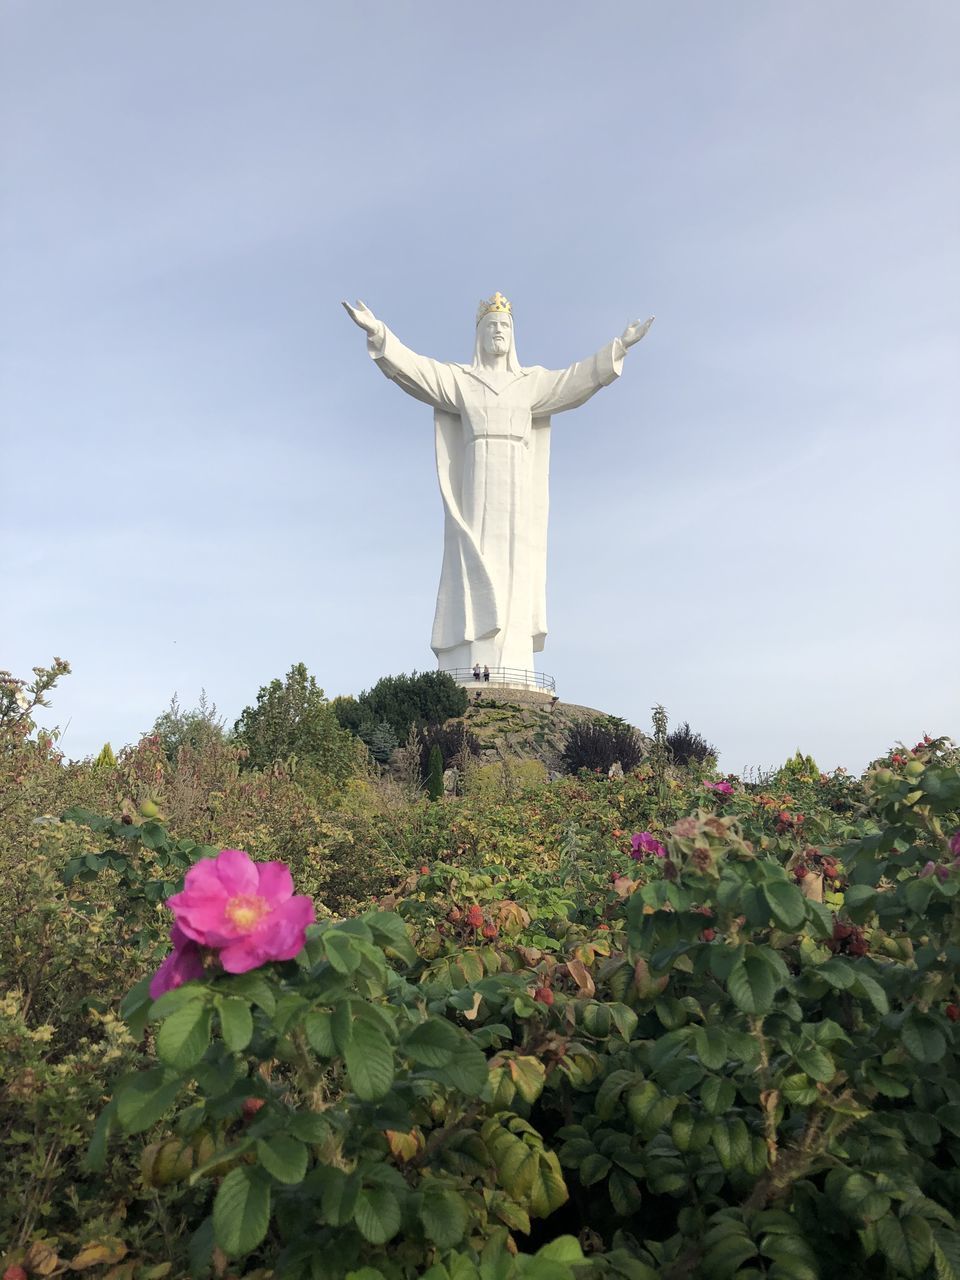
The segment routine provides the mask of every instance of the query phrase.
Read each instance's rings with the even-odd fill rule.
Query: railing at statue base
[[[465,686],[480,689],[486,686],[517,687],[540,690],[546,693],[555,693],[556,685],[555,678],[542,672],[504,667],[496,667],[481,671],[478,677],[474,668],[454,668],[446,671],[456,682]]]

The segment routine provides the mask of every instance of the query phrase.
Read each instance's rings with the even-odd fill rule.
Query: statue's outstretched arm
[[[532,409],[534,416],[545,416],[578,407],[603,387],[609,384],[619,376],[626,350],[642,338],[653,322],[652,318],[644,322],[635,322],[627,327],[622,335],[593,356],[560,371],[540,370],[538,376],[539,384],[537,397]]]
[[[652,316],[642,322],[636,321],[627,326],[620,339],[625,349],[627,349],[640,341],[648,332],[654,321]]]
[[[437,408],[457,412],[459,408],[455,376],[453,366],[421,356],[404,346],[382,321],[378,320],[366,305],[359,300],[352,306],[346,302],[342,304],[351,318],[367,335],[368,352],[385,375],[413,397]]]
[[[344,300],[342,305],[355,324],[366,332],[369,337],[377,338],[381,335],[385,325],[375,317],[373,313],[360,299],[352,306]]]

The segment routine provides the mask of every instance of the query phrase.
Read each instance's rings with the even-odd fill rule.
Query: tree
[[[405,741],[412,726],[420,728],[427,724],[441,724],[449,718],[462,716],[467,707],[467,693],[447,672],[435,671],[383,677],[368,691],[363,691],[355,702],[360,713],[359,722],[370,721],[375,724],[385,721],[391,726],[398,742]],[[356,714],[342,699],[343,705],[337,707],[337,715],[344,724]]]
[[[439,746],[435,744],[430,750],[427,783],[428,795],[432,801],[439,801],[443,795],[443,759]]]
[[[158,737],[165,756],[171,762],[175,762],[181,748],[187,746],[201,751],[212,742],[222,743],[226,737],[223,719],[218,716],[216,705],[207,701],[205,690],[201,690],[197,706],[191,710],[181,709],[176,692],[172,697],[169,708],[157,718],[148,735]]]
[[[683,723],[666,736],[666,744],[670,751],[674,764],[686,766],[694,762],[701,764],[709,757],[716,759],[718,750],[706,741],[700,734],[692,731],[688,722]]]
[[[384,721],[373,726],[368,738],[364,738],[372,757],[380,763],[386,763],[399,745],[397,738],[390,724]]]
[[[247,767],[265,767],[276,761],[296,757],[337,781],[342,781],[356,771],[357,759],[355,740],[350,733],[342,729],[328,700],[302,662],[291,667],[284,681],[276,679],[258,691],[256,706],[245,708],[234,727],[235,736],[248,751]]]

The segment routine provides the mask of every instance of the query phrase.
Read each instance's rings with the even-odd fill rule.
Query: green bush
[[[234,733],[247,752],[246,768],[262,768],[295,757],[334,781],[342,782],[357,771],[357,756],[350,734],[342,730],[333,709],[303,663],[292,666],[284,681],[276,679],[259,690],[255,707],[246,707],[234,726]]]
[[[391,727],[399,743],[405,742],[412,727],[420,729],[429,724],[442,724],[450,718],[462,716],[467,706],[467,693],[447,672],[433,671],[425,673],[382,677],[369,691],[362,692],[355,701],[360,713],[360,720],[376,724],[385,720]],[[351,718],[352,709],[345,704],[340,707],[339,714],[346,719]]]

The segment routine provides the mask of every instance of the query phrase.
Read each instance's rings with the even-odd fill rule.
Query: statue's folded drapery
[[[534,366],[491,373],[483,367],[440,362],[412,353],[386,328],[368,340],[368,350],[384,374],[410,394],[434,408],[437,468],[445,515],[444,552],[431,644],[442,670],[484,664],[532,671],[534,652],[542,650],[547,629],[545,593],[550,415],[577,407],[619,375],[625,350],[618,338],[594,356],[557,372]]]

